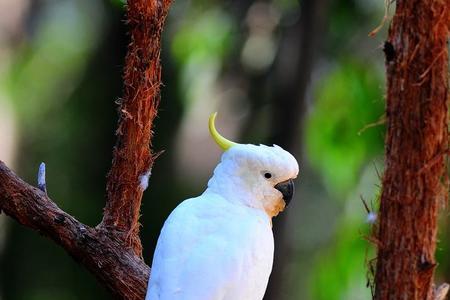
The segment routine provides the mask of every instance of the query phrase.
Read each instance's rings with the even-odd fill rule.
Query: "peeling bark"
[[[450,3],[446,0],[397,0],[395,15],[390,26],[389,35],[384,48],[386,57],[387,87],[387,99],[386,108],[387,124],[386,147],[386,169],[384,173],[377,234],[378,250],[375,283],[375,299],[380,300],[390,299],[431,300],[433,296],[433,277],[436,264],[435,257],[438,210],[446,201],[448,191],[445,159],[448,149],[447,111],[448,89],[448,57],[447,46]]]

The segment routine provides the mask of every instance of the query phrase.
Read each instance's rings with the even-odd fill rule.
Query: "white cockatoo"
[[[239,144],[230,141],[221,136],[215,128],[216,113],[211,115],[209,122],[210,133],[219,146],[224,150],[221,161],[217,166],[207,188],[201,196],[184,201],[175,208],[166,221],[159,236],[152,264],[146,300],[255,300],[263,298],[271,271],[273,262],[274,244],[271,219],[284,209],[291,199],[294,191],[293,179],[297,176],[299,169],[296,159],[289,153],[278,146]]]

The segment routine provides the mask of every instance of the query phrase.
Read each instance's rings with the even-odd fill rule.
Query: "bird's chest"
[[[272,230],[268,225],[263,223],[250,226],[237,229],[234,235],[238,240],[232,243],[234,249],[230,249],[230,252],[235,253],[235,259],[233,263],[238,268],[233,268],[234,275],[225,299],[262,299],[265,291],[272,268],[274,246]]]

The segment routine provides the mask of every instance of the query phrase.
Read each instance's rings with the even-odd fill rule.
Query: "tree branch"
[[[102,222],[95,228],[84,225],[70,215],[61,210],[43,191],[24,182],[0,161],[0,211],[10,216],[23,225],[33,229],[48,237],[61,246],[76,260],[86,267],[112,294],[121,299],[142,300],[145,296],[150,268],[142,260],[142,248],[139,236],[139,225],[138,221],[142,195],[146,187],[151,167],[156,156],[152,154],[150,147],[153,121],[156,115],[160,95],[161,75],[160,55],[161,37],[164,22],[171,4],[171,0],[128,0],[127,15],[131,38],[125,63],[124,78],[124,96],[119,102],[119,118],[116,145],[114,149],[112,166],[108,176],[107,189],[107,199]]]
[[[116,296],[122,299],[143,299],[145,294],[149,272],[149,267],[129,249],[125,248],[122,241],[116,239],[115,235],[100,229],[91,228],[81,223],[73,217],[63,211],[42,191],[28,184],[22,180],[0,161],[0,210],[16,220],[21,224],[37,231],[41,234],[51,239],[66,250],[74,259],[82,264],[95,275],[97,279],[101,282]]]
[[[108,175],[107,188],[107,200],[103,220],[100,226],[109,231],[113,230],[117,233],[126,241],[126,245],[132,248],[137,255],[142,256],[142,248],[139,236],[139,214],[143,192],[146,187],[146,182],[155,158],[150,148],[152,133],[152,124],[157,112],[159,102],[161,81],[160,49],[162,29],[171,1],[167,0],[129,0],[128,5],[127,16],[131,39],[126,58],[124,74],[124,96],[119,102],[119,120],[116,132],[117,142],[113,152],[112,166]]]

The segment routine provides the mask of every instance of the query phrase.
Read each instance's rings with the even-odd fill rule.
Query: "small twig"
[[[367,213],[370,213],[371,212],[365,200],[362,196],[361,194],[360,197],[360,198],[365,208]]]
[[[38,188],[47,194],[46,183],[46,169],[45,164],[46,163],[42,162],[41,163],[38,170],[38,176],[37,178]]]
[[[360,198],[365,208],[367,213],[366,222],[370,224],[374,224],[376,222],[377,218],[377,214],[369,209],[368,205],[365,200],[361,195]]]
[[[373,163],[377,176],[377,177],[380,181],[382,178],[381,173],[380,173],[376,164],[375,163],[374,161]]]
[[[382,115],[377,121],[370,123],[366,125],[361,129],[358,131],[358,135],[360,135],[365,131],[370,128],[385,124],[387,120],[385,115]]]
[[[369,37],[374,37],[384,26],[389,17],[389,9],[392,2],[394,1],[386,0],[384,2],[384,15],[379,25],[368,34]]]

